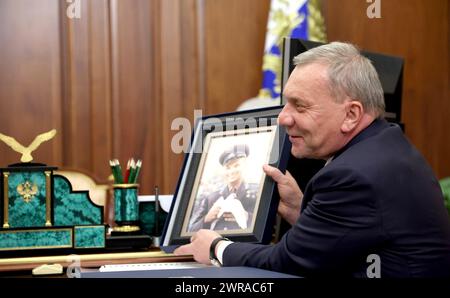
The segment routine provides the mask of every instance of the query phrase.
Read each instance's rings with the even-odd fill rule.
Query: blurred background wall
[[[194,109],[201,109],[204,115],[233,111],[244,101],[257,95],[262,81],[262,58],[270,0],[80,0],[80,18],[68,18],[66,12],[70,4],[63,0],[0,0],[0,132],[14,137],[27,146],[37,134],[56,128],[59,134],[51,141],[43,144],[33,155],[35,161],[59,167],[70,167],[91,173],[101,181],[106,181],[110,173],[108,159],[118,158],[124,167],[128,157],[142,158],[143,162],[140,180],[142,194],[151,194],[155,185],[159,185],[162,193],[173,193],[184,157],[171,151],[171,139],[179,130],[171,130],[171,123],[177,117],[186,117],[193,123]],[[364,0],[323,0],[322,5],[328,40],[351,41],[366,50],[405,57],[402,119],[406,128],[406,134],[424,155],[439,178],[450,176],[450,6],[448,0],[381,0],[381,18],[369,19],[365,13],[369,4]],[[19,161],[20,155],[0,143],[0,165],[5,166]]]

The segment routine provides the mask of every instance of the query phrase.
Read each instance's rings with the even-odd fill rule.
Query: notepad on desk
[[[118,264],[104,265],[99,268],[99,272],[113,272],[134,271],[160,270],[186,269],[190,269],[211,267],[211,265],[206,265],[195,262],[164,262],[160,263],[145,263],[123,264]]]

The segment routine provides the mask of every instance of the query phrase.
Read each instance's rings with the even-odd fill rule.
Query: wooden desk
[[[60,264],[65,268],[74,263],[75,258],[80,261],[80,267],[85,268],[97,268],[103,265],[110,264],[148,263],[167,262],[194,261],[191,256],[176,256],[172,254],[168,254],[156,249],[153,249],[148,251],[130,252],[107,253],[66,255],[62,255],[35,257],[9,258],[0,258],[0,273],[4,276],[10,276],[31,275],[31,271],[38,266],[45,264]]]

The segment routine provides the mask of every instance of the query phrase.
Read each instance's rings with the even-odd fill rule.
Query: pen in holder
[[[114,197],[115,211],[114,213],[117,226],[113,228],[113,231],[118,232],[136,232],[140,230],[139,223],[139,213],[138,192],[139,184],[134,183],[132,184],[113,184],[114,192]]]
[[[159,193],[159,189],[156,185],[155,187],[155,211],[154,222],[153,241],[153,246],[158,247],[160,246],[160,230],[159,226],[160,216],[160,210]]]

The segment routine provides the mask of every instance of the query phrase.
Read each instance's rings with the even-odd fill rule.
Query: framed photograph
[[[279,199],[276,184],[270,177],[266,176],[262,168],[264,164],[269,164],[285,171],[290,150],[290,145],[284,128],[277,125],[277,118],[282,106],[203,117],[197,120],[190,148],[186,155],[162,238],[162,247],[176,247],[189,242],[191,236],[200,229],[210,229],[235,241],[259,243],[268,243],[271,239]]]

